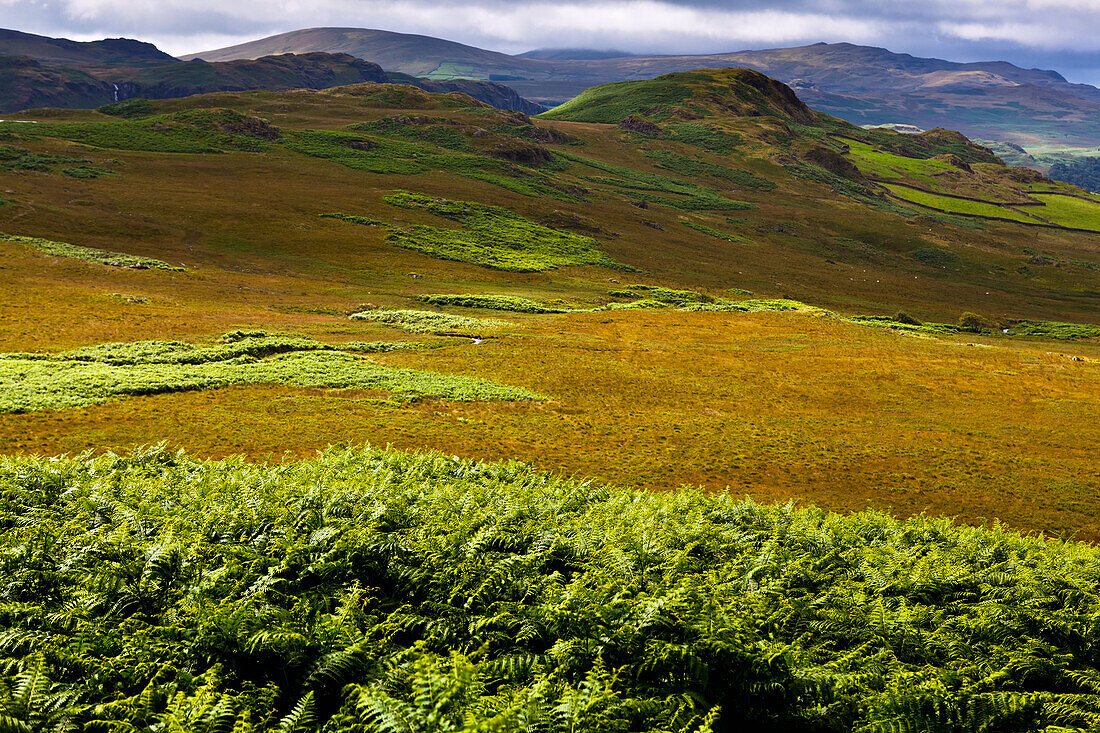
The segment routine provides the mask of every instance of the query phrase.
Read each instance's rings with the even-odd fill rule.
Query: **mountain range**
[[[510,55],[425,36],[355,28],[318,28],[296,31],[193,55],[208,61],[226,61],[289,52],[340,52],[371,60],[387,69],[432,79],[473,78],[505,83],[526,98],[549,107],[562,103],[592,86],[608,82],[647,79],[666,73],[704,68],[745,67],[788,83],[811,107],[858,124],[909,123],[923,128],[946,127],[974,137],[1008,141],[1024,145],[1055,141],[1064,144],[1093,145],[1100,143],[1100,88],[1069,82],[1055,71],[1022,68],[1001,61],[964,63],[894,53],[885,49],[841,43],[703,55],[604,56],[601,52],[579,49],[545,49],[520,55]]]
[[[208,63],[198,59],[183,61],[164,53],[151,44],[128,39],[109,39],[87,43],[0,29],[0,110],[7,112],[38,107],[89,108],[136,97],[166,99],[220,91],[316,89],[367,82],[411,84],[432,92],[462,92],[493,106],[534,114],[546,109],[523,99],[512,88],[493,82],[468,79],[425,80],[397,72],[388,75],[378,64],[346,53],[309,52],[272,54],[261,57]]]

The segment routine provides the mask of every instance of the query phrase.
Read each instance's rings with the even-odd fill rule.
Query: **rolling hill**
[[[671,72],[736,66],[754,69],[791,85],[812,107],[858,124],[909,123],[925,128],[948,127],[972,136],[1028,144],[1054,140],[1063,144],[1100,145],[1100,89],[1087,85],[1070,83],[1054,71],[1020,68],[1005,62],[960,63],[895,53],[884,49],[841,43],[766,50],[687,56],[622,56],[602,59],[603,54],[548,50],[516,57],[429,37],[363,29],[317,28],[283,34],[227,48],[194,54],[208,60],[251,58],[272,53],[311,51],[343,52],[375,61],[387,69],[437,79],[461,77],[502,81],[530,100],[550,106],[566,101],[591,86],[614,81],[645,79]]]

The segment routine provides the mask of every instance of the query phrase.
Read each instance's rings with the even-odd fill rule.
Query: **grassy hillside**
[[[23,374],[36,374],[36,404],[0,415],[0,451],[48,454],[140,445],[154,436],[206,456],[308,454],[331,443],[370,442],[479,458],[522,458],[549,469],[667,490],[687,483],[779,500],[793,498],[832,509],[948,514],[973,523],[996,516],[1017,527],[1091,539],[1100,536],[1100,494],[1094,468],[1100,257],[1096,235],[1042,225],[940,212],[901,199],[917,190],[945,201],[1060,214],[1066,222],[1089,217],[1091,202],[1063,196],[1074,188],[1000,165],[990,151],[942,129],[916,136],[862,130],[809,110],[783,86],[750,73],[717,71],[635,85],[623,99],[603,90],[573,111],[610,122],[535,119],[495,110],[460,94],[437,95],[398,85],[361,84],[320,91],[230,93],[123,105],[100,112],[43,110],[0,125],[0,266],[0,351],[8,355],[0,394],[18,396]],[[157,366],[71,363],[73,350],[150,341],[206,346],[231,331],[263,331],[322,345],[297,355],[238,355],[156,377]],[[520,390],[525,399],[455,399],[457,383]],[[64,370],[80,374],[88,393],[41,398]],[[347,344],[412,344],[361,352]]]
[[[0,547],[4,547],[0,612],[5,624],[0,656],[9,674],[0,691],[7,726],[19,730],[75,728],[266,731],[611,730],[688,731],[1091,730],[1098,722],[1097,660],[1090,637],[1097,613],[1100,558],[1095,547],[1020,536],[1001,527],[975,529],[921,517],[902,522],[868,511],[844,516],[685,491],[655,494],[562,479],[517,463],[471,463],[437,454],[413,456],[390,450],[331,449],[309,460],[259,464],[203,461],[157,448],[93,459],[0,460]]]

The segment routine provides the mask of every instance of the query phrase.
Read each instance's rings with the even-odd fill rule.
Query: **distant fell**
[[[638,54],[612,49],[562,48],[540,48],[516,55],[520,58],[526,58],[546,60],[589,60],[633,57]]]
[[[115,66],[120,65],[137,66],[175,62],[175,58],[157,48],[152,44],[136,40],[120,38],[85,42],[36,35],[8,29],[0,29],[0,55],[28,57],[40,61],[71,66]]]
[[[208,61],[224,61],[253,58],[266,55],[292,52],[299,53],[315,51],[348,53],[378,63],[385,69],[433,79],[464,78],[494,80],[498,77],[528,78],[532,61],[433,37],[361,28],[311,28],[277,35],[229,47],[182,56],[185,60],[198,57]]]
[[[389,76],[379,65],[351,54],[318,52],[288,53],[228,61],[180,60],[163,53],[150,44],[120,39],[83,43],[0,30],[0,111],[9,112],[41,107],[90,108],[132,98],[167,99],[216,92],[256,90],[276,91],[298,88],[320,89],[364,83],[407,83],[434,92],[461,92],[494,107],[532,114],[543,112],[546,108],[522,98],[514,89],[495,82],[472,79],[426,80],[398,73]]]
[[[0,110],[8,112],[41,107],[88,108],[136,97],[163,99],[220,91],[279,90],[298,88],[324,88],[345,84],[390,81],[379,65],[349,55],[316,53],[299,55],[287,54],[252,60],[216,63],[198,61],[184,62],[172,59],[170,63],[140,67],[104,67],[83,69],[49,64],[24,57],[0,57]]]
[[[857,124],[903,123],[927,129],[938,127],[957,129],[970,136],[1026,144],[1049,142],[1087,146],[1100,144],[1100,88],[1069,82],[1054,70],[1024,69],[1003,61],[963,63],[893,52],[888,49],[839,43],[701,55],[633,56],[574,49],[543,49],[513,56],[436,38],[368,29],[314,27],[196,55],[209,60],[248,58],[274,53],[313,51],[346,52],[381,64],[385,69],[438,80],[463,78],[505,82],[526,99],[548,106],[560,105],[592,86],[613,82],[648,79],[669,73],[705,68],[748,67],[788,84],[811,107]]]

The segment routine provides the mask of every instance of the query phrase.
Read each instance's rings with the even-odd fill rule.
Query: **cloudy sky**
[[[612,0],[608,2],[585,0],[311,0],[0,0],[0,27],[83,40],[123,36],[145,39],[174,54],[197,52],[296,29],[321,26],[364,27],[430,35],[514,54],[539,47],[615,48],[633,52],[704,53],[842,41],[887,47],[891,50],[960,61],[1007,60],[1025,67],[1054,68],[1072,81],[1100,84],[1100,0],[772,0]]]

